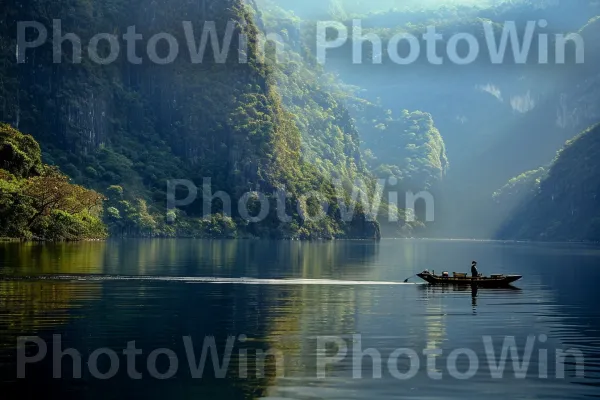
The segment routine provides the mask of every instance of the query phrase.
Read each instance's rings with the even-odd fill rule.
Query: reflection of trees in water
[[[358,331],[357,312],[369,313],[374,305],[373,288],[368,286],[332,286],[306,285],[286,287],[283,297],[280,290],[273,290],[269,293],[272,298],[267,300],[275,307],[268,308],[266,317],[267,329],[263,340],[271,349],[275,349],[285,355],[285,377],[316,377],[316,358],[317,336],[341,336],[345,338]],[[276,396],[276,387],[277,378],[268,383],[271,388],[265,395]]]
[[[373,302],[372,289],[368,287],[313,285],[275,286],[230,286],[235,303],[227,321],[236,321],[232,331],[240,333],[253,332],[244,346],[249,349],[248,379],[235,380],[250,399],[270,395],[277,382],[276,357],[268,357],[265,362],[265,377],[256,378],[255,350],[272,351],[276,354],[283,354],[285,376],[315,376],[315,363],[316,335],[342,335],[356,332],[356,315],[359,303],[362,311],[367,312]],[[373,272],[367,267],[371,259],[377,255],[377,244],[362,242],[271,242],[252,241],[239,243],[236,264],[243,264],[244,276],[317,279],[322,278],[344,279],[345,274],[355,279],[370,279]],[[234,356],[233,365],[238,365],[238,359]]]
[[[150,240],[129,240],[110,242],[109,247],[110,258],[107,263],[108,273],[138,275],[176,275],[181,276],[196,275],[202,270],[210,275],[211,270],[215,271],[223,267],[229,267],[235,264],[238,241],[232,241],[189,240],[183,239],[173,240],[169,239],[154,239]]]
[[[189,393],[201,395],[231,391],[247,398],[263,397],[276,381],[274,360],[269,357],[265,363],[265,377],[257,376],[254,355],[256,349],[279,349],[289,361],[285,366],[286,375],[301,373],[314,374],[316,340],[313,336],[328,334],[341,335],[355,332],[358,306],[367,312],[374,302],[370,287],[305,285],[291,286],[256,285],[213,285],[155,282],[82,282],[18,280],[0,282],[0,307],[2,311],[0,345],[13,351],[18,335],[37,335],[49,338],[52,333],[70,332],[62,347],[80,348],[84,356],[87,350],[108,346],[121,351],[129,340],[136,340],[136,346],[144,350],[144,356],[159,347],[173,348],[180,357],[180,370],[187,368],[181,336],[192,335],[198,358],[204,338],[213,335],[222,355],[227,336],[249,335],[246,344],[236,341],[227,380],[203,380],[203,386],[188,385]],[[353,279],[373,279],[373,273],[368,266],[371,259],[377,256],[377,244],[365,242],[315,242],[221,241],[178,240],[135,240],[62,244],[9,244],[2,253],[2,273],[31,276],[37,274],[78,274],[282,277]],[[248,378],[238,377],[240,347],[249,348]],[[212,376],[212,363],[208,362],[205,376]],[[67,381],[58,390],[68,390]],[[51,370],[39,374],[51,376]]]
[[[4,274],[51,274],[56,273],[91,274],[207,276],[234,275],[253,277],[287,277],[318,278],[329,277],[338,273],[354,273],[366,277],[370,271],[365,266],[367,261],[378,256],[378,243],[365,241],[310,242],[288,241],[188,240],[157,240],[133,240],[50,244],[20,243],[1,244],[0,265]]]
[[[75,309],[79,309],[85,306],[85,301],[96,299],[101,296],[99,283],[74,284],[63,282],[55,282],[8,281],[0,283],[0,348],[14,348],[18,336],[37,335],[43,332],[65,324],[70,320]]]
[[[326,335],[342,336],[357,332],[356,315],[360,306],[361,312],[367,313],[374,304],[373,287],[363,286],[298,285],[281,288],[270,288],[264,292],[266,331],[261,341],[268,347],[285,356],[284,370],[286,377],[305,377],[316,376],[316,337]],[[345,274],[350,274],[353,279],[367,278],[372,279],[372,272],[367,267],[371,259],[377,255],[378,244],[351,241],[340,243],[291,243],[281,249],[283,259],[290,260],[292,276],[306,278],[343,278]],[[266,396],[277,396],[277,377],[272,375],[270,380],[266,382]],[[270,361],[272,372],[275,361],[273,357]]]
[[[10,348],[15,346],[17,336],[28,335],[36,335],[43,331],[63,325],[72,317],[72,310],[82,308],[88,300],[97,299],[100,295],[100,283],[71,284],[67,282],[25,280],[15,281],[0,281],[0,326],[0,347]],[[1,273],[15,275],[57,274],[92,273],[96,274],[103,273],[103,267],[105,243],[101,242],[64,243],[43,244],[26,242],[0,244],[2,257],[0,261],[2,266]]]
[[[25,275],[32,274],[56,274],[79,273],[104,273],[103,268],[107,246],[106,242],[49,243],[23,242],[25,243],[0,243],[0,273],[5,274]]]
[[[423,284],[422,297],[425,301],[425,315],[424,319],[425,327],[425,344],[424,348],[428,350],[440,349],[442,344],[446,338],[446,308],[440,292],[444,292],[455,289],[453,287],[436,287]],[[435,372],[441,372],[439,369]],[[439,365],[439,362],[434,365]]]

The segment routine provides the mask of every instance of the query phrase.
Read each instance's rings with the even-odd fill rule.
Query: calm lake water
[[[429,399],[571,399],[600,397],[600,248],[594,246],[422,240],[344,241],[317,243],[253,241],[134,240],[51,245],[0,243],[0,387],[3,399],[39,397],[101,399],[141,398],[148,399],[382,399],[386,398]],[[471,259],[478,260],[481,273],[515,273],[525,275],[512,289],[431,288],[413,277],[410,284],[395,284],[424,269],[468,272]],[[47,357],[24,366],[25,379],[17,379],[17,337],[36,336],[47,343]],[[203,350],[213,339],[219,358],[226,353],[229,336],[231,355],[220,379],[209,355],[203,371],[196,370]],[[530,362],[514,366],[517,357],[507,350],[505,369],[498,369],[504,341],[514,338],[521,362],[529,340]],[[66,354],[58,364],[59,350],[81,353],[81,379],[74,379],[74,358]],[[39,347],[29,341],[20,357],[35,357]],[[132,340],[141,355],[122,354]],[[557,367],[557,350],[571,354]],[[104,380],[101,374],[115,375]]]

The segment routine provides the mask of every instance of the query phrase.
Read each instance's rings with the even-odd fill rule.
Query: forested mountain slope
[[[258,2],[257,16],[265,32],[269,34],[270,46],[267,52],[272,59],[276,88],[282,99],[283,106],[293,117],[302,137],[302,157],[315,166],[322,175],[341,180],[347,189],[352,190],[363,183],[372,188],[373,177],[384,183],[384,193],[379,215],[381,223],[387,225],[385,231],[389,235],[423,235],[424,231],[417,232],[414,228],[423,226],[423,222],[406,223],[404,191],[434,190],[440,184],[449,168],[444,142],[431,117],[426,113],[387,109],[380,104],[363,98],[361,88],[348,85],[317,62],[312,44],[314,38],[310,27],[314,21],[300,19],[276,2],[265,0]],[[400,222],[388,223],[390,209],[399,208]],[[389,190],[401,193],[396,204],[386,204]],[[275,50],[280,55],[275,63]]]
[[[395,107],[389,108],[376,99],[369,100],[365,96],[366,92],[362,87],[347,85],[340,75],[328,72],[329,67],[317,63],[314,50],[315,32],[315,21],[310,19],[303,20],[294,15],[294,11],[305,6],[267,0],[258,0],[259,14],[265,23],[265,30],[278,38],[285,62],[278,64],[278,89],[282,96],[284,107],[293,114],[303,138],[303,154],[316,164],[324,173],[338,176],[332,165],[341,165],[344,179],[364,179],[367,171],[386,183],[386,190],[405,191],[433,190],[438,187],[447,173],[449,164],[443,138],[430,114]],[[403,198],[399,207],[404,207]],[[379,7],[378,2],[371,7]]]
[[[261,12],[272,15],[276,9],[285,9],[277,17],[279,25],[307,50],[303,54],[314,55],[317,41],[317,20],[338,20],[347,27],[349,39],[343,46],[329,51],[324,67],[348,93],[344,100],[350,115],[354,120],[365,153],[363,157],[369,169],[381,178],[400,177],[407,189],[432,191],[436,196],[436,220],[427,233],[431,235],[461,237],[491,237],[502,222],[503,215],[491,199],[491,194],[511,177],[549,162],[564,142],[586,127],[600,120],[597,105],[600,100],[597,67],[596,20],[589,20],[600,12],[598,3],[583,0],[464,2],[437,4],[418,2],[373,1],[367,6],[362,1],[300,2],[258,0]],[[426,60],[425,42],[421,39],[421,57],[411,65],[397,65],[386,51],[391,36],[405,31],[420,39],[431,25],[444,37],[436,47],[438,54],[444,55],[450,36],[459,33],[470,33],[479,41],[481,57],[470,65],[454,65],[446,56],[442,65],[433,65]],[[535,30],[535,34],[544,33],[549,37],[549,63],[543,66],[537,59],[541,44],[535,36],[525,64],[516,63],[510,50],[501,64],[490,64],[483,22],[492,21],[495,36],[501,36],[505,22],[516,22],[519,37],[523,37],[527,21],[547,21],[547,28]],[[584,38],[586,63],[575,64],[573,46],[567,48],[567,63],[555,63],[555,37],[569,32],[578,32]],[[352,61],[355,49],[352,42],[353,18],[362,24],[362,35],[373,34],[382,39],[382,54],[368,41],[362,45],[362,58],[359,63]],[[435,122],[428,128],[412,131],[405,126],[420,125],[405,119],[405,109],[410,116],[423,115]]]
[[[302,137],[291,116],[283,107],[275,82],[275,71],[258,57],[257,30],[252,9],[241,0],[198,1],[170,0],[163,2],[104,0],[48,1],[10,1],[2,6],[1,48],[3,64],[0,69],[2,105],[0,119],[35,137],[41,144],[45,162],[59,166],[77,182],[105,191],[111,203],[109,219],[114,234],[171,235],[230,235],[232,230],[259,236],[292,237],[329,237],[338,236],[379,237],[377,225],[366,221],[359,206],[356,219],[347,223],[340,220],[332,177],[319,174],[319,169],[302,157]],[[198,199],[185,210],[190,218],[202,213],[202,184],[204,178],[212,178],[212,192],[224,191],[233,198],[233,221],[213,221],[215,226],[206,226],[205,221],[182,218],[174,225],[165,224],[167,179],[188,179],[200,187]],[[52,43],[26,51],[24,63],[15,63],[17,21],[38,21],[52,33],[52,19],[62,19],[62,33],[74,32],[82,39],[84,53],[82,63],[73,64],[73,47],[68,41],[63,44],[61,63],[53,63]],[[106,31],[122,36],[133,24],[144,38],[135,50],[142,63],[131,63],[123,49],[113,63],[103,65],[92,62],[84,52],[92,35]],[[215,21],[220,39],[225,34],[228,21],[232,21],[234,27],[232,43],[224,64],[217,63],[210,45],[201,63],[190,63],[182,21],[191,21],[198,47],[204,21]],[[148,38],[159,32],[169,32],[181,44],[180,56],[171,63],[157,65],[144,50]],[[268,217],[259,223],[247,223],[237,212],[237,201],[250,191],[264,192],[272,206]],[[296,206],[297,197],[315,190],[321,192],[331,206],[326,218],[319,221],[305,221]],[[275,216],[273,190],[285,188],[288,194],[287,210],[294,220],[284,223]],[[348,149],[348,154],[359,170],[361,160],[354,150]],[[248,208],[256,213],[259,208],[258,198],[251,196]],[[215,201],[212,212],[218,216],[222,211],[222,204]],[[157,46],[157,51],[163,59],[169,48]],[[246,50],[240,40],[240,33],[249,38]],[[313,214],[317,204],[309,201]],[[147,216],[138,224],[140,213]],[[243,53],[249,62],[240,62]]]
[[[450,166],[439,190],[443,195],[436,204],[435,234],[439,236],[490,238],[504,218],[491,199],[491,194],[513,176],[550,162],[565,141],[600,120],[600,76],[597,68],[600,51],[597,41],[599,20],[592,18],[600,13],[599,3],[580,0],[532,1],[451,6],[428,10],[419,6],[383,11],[360,18],[364,35],[374,33],[383,39],[383,54],[379,55],[370,43],[364,43],[362,63],[352,63],[352,44],[350,40],[343,46],[328,53],[326,68],[335,73],[346,83],[359,87],[364,98],[396,113],[401,110],[418,110],[431,114],[437,128],[442,134]],[[472,33],[479,43],[481,57],[470,65],[455,65],[445,58],[443,65],[431,65],[425,58],[425,44],[421,40],[421,57],[411,65],[399,65],[391,61],[385,50],[391,35],[407,31],[419,38],[426,32],[428,26],[434,26],[443,37],[436,49],[442,57],[450,36],[459,33]],[[535,35],[545,33],[549,39],[549,63],[541,64],[538,59],[540,42],[534,37],[527,62],[520,64],[514,62],[512,50],[507,51],[504,63],[490,64],[482,22],[492,21],[497,37],[501,34],[504,23],[513,21],[517,23],[518,35],[522,38],[527,21],[538,21],[543,19],[547,22],[547,28],[535,30]],[[555,62],[555,37],[570,32],[580,33],[584,41],[585,63],[576,65],[574,46],[568,46],[565,64]],[[351,36],[352,21],[343,20]]]
[[[593,241],[600,241],[600,125],[596,125],[568,142],[559,153],[546,174],[539,180],[520,179],[525,195],[520,197],[518,207],[512,212],[508,222],[504,224],[497,234],[497,238],[506,239],[568,241],[574,240]]]

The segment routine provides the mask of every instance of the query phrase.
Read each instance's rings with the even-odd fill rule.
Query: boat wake
[[[368,285],[414,285],[417,283],[411,283],[387,281],[369,281],[322,279],[287,278],[277,279],[266,279],[243,277],[194,277],[172,276],[134,276],[112,275],[100,275],[84,274],[80,275],[70,274],[68,275],[60,274],[46,275],[20,276],[0,275],[0,281],[68,281],[73,282],[82,281],[86,282],[127,281],[172,282],[176,282],[206,284],[232,284],[255,285],[340,285],[345,286]]]

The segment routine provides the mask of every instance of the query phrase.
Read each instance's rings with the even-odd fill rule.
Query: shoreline
[[[37,243],[41,244],[52,243],[71,243],[94,242],[106,242],[116,240],[193,240],[246,241],[250,240],[259,241],[271,241],[324,242],[347,241],[377,242],[395,240],[445,241],[450,242],[474,242],[491,243],[514,244],[568,244],[591,245],[600,245],[600,242],[575,240],[571,241],[546,241],[524,240],[481,239],[469,238],[449,238],[415,237],[383,237],[378,239],[372,238],[318,238],[310,239],[288,238],[236,237],[237,238],[209,237],[143,237],[109,237],[100,239],[60,240],[32,239],[4,237],[0,237],[0,243]]]

